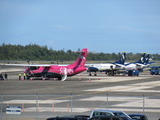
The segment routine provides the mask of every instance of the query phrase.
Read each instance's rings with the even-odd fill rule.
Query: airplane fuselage
[[[53,67],[52,65],[49,67],[43,67],[41,66],[36,69],[32,70],[34,69],[27,68],[25,72],[32,76],[35,76],[40,77],[45,75],[52,76],[53,76],[57,74],[58,77],[61,73],[61,75],[65,75],[66,74],[67,76],[71,76],[77,74],[86,70],[88,68],[82,67],[77,67],[71,68],[71,67],[54,65]]]
[[[123,65],[119,66],[121,65],[112,64],[106,63],[108,64],[102,63],[100,64],[86,64],[86,66],[90,67],[94,67],[99,69],[97,70],[112,70],[113,69],[114,70],[121,69],[125,66]]]
[[[136,69],[134,70],[138,69],[142,69],[147,66],[143,65],[145,64],[136,63],[132,63],[125,66],[126,71],[127,70],[131,70]]]

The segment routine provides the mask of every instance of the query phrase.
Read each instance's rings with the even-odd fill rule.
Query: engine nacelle
[[[88,67],[87,73],[88,72],[94,72],[98,71],[98,68],[94,67]]]

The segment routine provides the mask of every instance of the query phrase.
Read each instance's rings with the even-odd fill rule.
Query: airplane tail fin
[[[145,58],[145,61],[144,61],[147,65],[149,62],[150,55],[148,53]]]
[[[149,62],[150,56],[150,54],[147,54],[145,58],[145,64],[148,66],[153,63],[156,63],[154,62]]]
[[[142,57],[136,62],[134,63],[139,63],[144,64],[146,60],[145,61],[146,57],[146,53],[144,53],[140,56]]]
[[[83,51],[79,51],[80,53],[79,58],[78,56],[77,60],[73,63],[68,66],[80,67],[84,67],[86,62],[86,58],[88,51],[88,50],[89,49],[85,48],[83,49],[81,50]]]
[[[125,62],[126,56],[126,52],[122,52],[121,56],[119,60],[113,63],[124,64]]]

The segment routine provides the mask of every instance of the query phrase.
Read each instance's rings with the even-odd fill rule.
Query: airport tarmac
[[[45,119],[52,116],[61,115],[71,114],[71,111],[73,112],[72,114],[89,114],[90,110],[95,109],[106,109],[106,108],[114,110],[120,110],[124,111],[129,114],[130,113],[135,113],[146,114],[149,120],[158,120],[160,117],[160,76],[155,76],[149,75],[149,71],[144,71],[138,76],[107,76],[103,73],[100,73],[96,76],[88,76],[88,73],[84,72],[75,76],[68,77],[66,81],[60,81],[53,79],[48,79],[44,80],[40,79],[26,80],[18,80],[18,74],[23,72],[24,68],[20,67],[10,67],[1,67],[0,70],[1,74],[7,73],[9,80],[0,81],[0,90],[3,97],[3,114],[2,118],[6,120],[7,119],[13,118],[13,115],[9,115],[5,113],[5,105],[18,105],[18,103],[25,106],[24,113],[21,114],[24,116],[15,117],[20,119],[23,118],[33,118],[38,115],[38,119]],[[35,100],[36,95],[38,95],[38,101],[39,105],[38,114],[34,113],[36,107],[31,105],[33,104],[36,105]],[[73,109],[70,108],[73,107]]]

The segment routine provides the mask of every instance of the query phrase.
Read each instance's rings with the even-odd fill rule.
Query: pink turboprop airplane
[[[84,48],[85,49],[81,49],[83,50],[79,52],[81,52],[79,56],[75,62],[69,65],[63,65],[65,66],[61,65],[62,66],[58,65],[44,65],[38,64],[40,65],[34,64],[36,65],[32,64],[33,65],[29,64],[30,65],[19,64],[19,66],[25,66],[27,67],[25,71],[23,72],[27,74],[27,78],[29,79],[31,77],[45,77],[54,78],[58,78],[58,80],[65,81],[67,77],[68,76],[72,76],[82,72],[88,69],[85,67],[84,66],[86,62],[86,58],[88,51],[88,49]],[[18,66],[18,64],[5,64],[8,65],[14,65]]]

